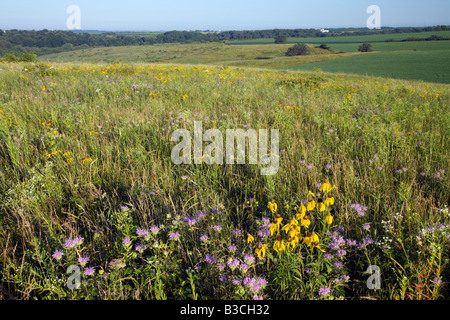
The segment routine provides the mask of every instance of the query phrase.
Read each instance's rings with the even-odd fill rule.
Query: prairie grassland
[[[449,202],[449,85],[325,73],[259,70],[219,66],[124,64],[2,63],[0,67],[0,253],[2,298],[43,299],[434,299],[448,297],[450,217],[447,206]],[[171,160],[171,133],[178,128],[192,129],[195,120],[202,121],[203,129],[280,129],[280,168],[275,176],[260,176],[261,165],[174,165]],[[67,269],[72,265],[81,267],[80,289],[69,289]],[[380,267],[380,290],[373,290],[367,285],[369,265]]]
[[[232,46],[221,43],[194,43],[190,44],[160,44],[149,46],[131,46],[108,48],[94,48],[41,56],[40,59],[51,63],[60,62],[95,63],[163,63],[188,64],[197,64],[221,66],[231,66],[265,68],[280,68],[285,66],[303,64],[359,54],[360,53],[349,53],[335,54],[334,52],[310,46],[311,55],[292,57],[288,57],[284,54],[291,45],[285,44],[250,45],[244,46]]]

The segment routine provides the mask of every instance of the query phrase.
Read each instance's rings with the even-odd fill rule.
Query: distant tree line
[[[140,35],[131,33],[123,34],[111,32],[101,32],[95,33],[91,32],[55,31],[46,29],[37,31],[17,30],[0,30],[0,56],[9,53],[21,54],[27,51],[34,51],[37,55],[95,47],[104,47],[138,45],[150,45],[160,43],[176,43],[209,42],[273,38],[277,38],[282,41],[288,37],[300,38],[307,37],[335,37],[353,35],[381,34],[415,32],[448,30],[447,26],[438,26],[436,27],[413,27],[372,29],[362,28],[330,29],[329,33],[324,33],[316,29],[287,29],[253,30],[213,32],[189,31],[170,31],[155,35]]]

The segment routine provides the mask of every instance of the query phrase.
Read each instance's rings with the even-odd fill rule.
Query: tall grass
[[[3,296],[25,299],[366,299],[435,299],[445,297],[448,278],[449,182],[448,178],[449,154],[448,86],[368,77],[201,66],[130,64],[86,64],[4,63],[0,66],[0,238]],[[203,121],[203,129],[259,128],[280,130],[280,169],[275,176],[260,176],[260,165],[174,165],[171,160],[171,133],[178,128],[193,130],[194,120]],[[292,250],[274,251],[277,233],[266,235],[277,213],[282,217],[280,228],[296,220],[301,228],[278,232],[285,244],[294,233],[301,239]],[[315,208],[306,213],[311,223],[307,229],[297,214],[303,203],[306,207],[309,190],[315,194],[314,200],[332,194],[336,201],[322,212]],[[80,290],[67,288],[67,267],[80,264],[79,257],[88,257]],[[378,265],[381,270],[381,288],[373,291],[366,286],[368,265]],[[308,231],[318,234],[320,250],[312,244],[308,246]],[[319,190],[326,179],[337,188],[327,192]],[[260,243],[267,252],[261,260],[255,252]],[[323,220],[329,211],[334,218],[330,226]],[[277,205],[276,211],[267,207],[273,199]],[[66,241],[77,238],[76,244]],[[62,250],[62,257],[53,254]]]

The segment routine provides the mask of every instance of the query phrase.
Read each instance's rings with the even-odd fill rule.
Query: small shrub
[[[274,40],[275,44],[279,44],[286,43],[287,39],[287,37],[285,36],[278,36],[274,38]]]
[[[363,43],[363,44],[359,46],[358,51],[361,52],[370,52],[372,51],[371,44],[369,43]]]
[[[32,52],[23,52],[18,58],[19,61],[26,62],[34,62],[38,61],[36,54]]]
[[[15,53],[7,53],[3,56],[2,60],[8,62],[14,62],[18,61],[17,57],[13,54]]]
[[[309,48],[306,44],[302,43],[297,43],[299,44],[295,44],[292,48],[291,46],[286,53],[285,52],[286,56],[293,56],[304,55],[308,55],[309,53]]]

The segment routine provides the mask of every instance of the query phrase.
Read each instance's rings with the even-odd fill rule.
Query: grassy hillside
[[[449,85],[340,74],[172,64],[0,63],[0,232],[1,298],[48,299],[433,299],[448,297],[450,215],[446,207],[449,203]],[[279,171],[271,176],[260,175],[263,164],[207,164],[204,155],[201,164],[173,164],[170,153],[177,142],[171,140],[173,130],[184,128],[194,136],[194,121],[202,122],[202,132],[214,128],[225,134],[226,129],[279,129]],[[369,265],[379,266],[381,290],[371,290],[367,285]],[[69,266],[80,267],[80,289],[68,289]],[[198,45],[196,54],[201,60],[202,51],[211,47]],[[166,47],[159,47],[158,56],[167,56]],[[84,52],[98,56],[104,51],[96,50]]]
[[[282,67],[288,65],[305,63],[337,58],[340,56],[346,56],[349,54],[335,55],[330,51],[310,46],[311,56],[287,57],[284,54],[291,45],[286,44],[280,45],[263,45],[231,46],[221,43],[206,43],[204,44],[194,43],[192,44],[161,44],[149,46],[142,46],[138,47],[134,46],[126,47],[102,48],[72,51],[60,54],[56,54],[41,56],[40,59],[51,62],[86,62],[90,63],[103,62],[117,63],[122,62],[173,63],[215,65],[232,66],[264,67],[275,68]]]

